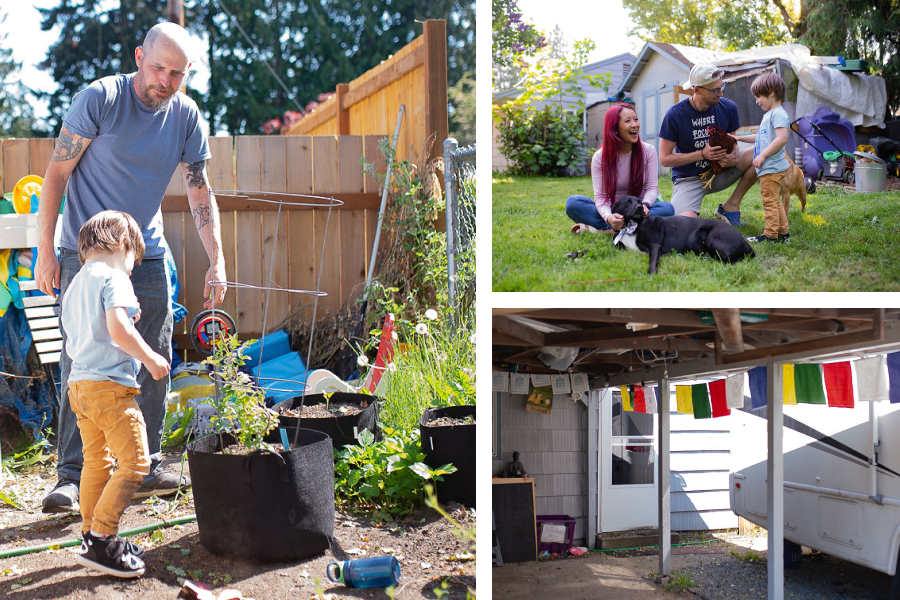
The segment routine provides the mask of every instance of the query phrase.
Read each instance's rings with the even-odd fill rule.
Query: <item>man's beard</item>
[[[169,93],[169,89],[158,87],[150,88],[143,85],[143,82],[139,82],[139,98],[147,107],[157,113],[162,112],[166,110],[174,94],[163,97],[155,97],[150,94],[150,89],[154,89],[159,92],[165,93]]]

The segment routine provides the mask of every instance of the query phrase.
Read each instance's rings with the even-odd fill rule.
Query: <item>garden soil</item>
[[[432,509],[424,508],[405,518],[389,523],[372,523],[366,516],[336,512],[334,546],[324,554],[292,563],[256,564],[226,559],[211,554],[201,545],[196,521],[160,528],[157,533],[140,533],[127,538],[145,548],[146,575],[136,580],[123,580],[93,572],[75,564],[74,548],[53,549],[0,559],[0,597],[20,600],[93,599],[177,599],[185,579],[201,581],[218,592],[228,588],[239,590],[245,598],[264,600],[272,598],[387,598],[384,589],[350,589],[327,580],[326,567],[330,561],[394,554],[401,564],[402,576],[394,596],[398,599],[433,598],[447,591],[443,598],[464,599],[468,588],[475,589],[474,545],[455,534],[453,526]],[[81,522],[79,514],[47,515],[41,512],[41,499],[56,484],[55,455],[44,463],[7,479],[2,491],[17,500],[22,509],[0,502],[0,552],[43,545],[63,544],[80,536]],[[124,531],[159,522],[195,514],[191,495],[179,498],[135,500],[125,513],[120,530]],[[443,507],[465,528],[475,528],[475,513],[456,504]],[[168,454],[165,459],[166,470],[176,473],[188,469],[186,458],[182,463],[180,454]]]

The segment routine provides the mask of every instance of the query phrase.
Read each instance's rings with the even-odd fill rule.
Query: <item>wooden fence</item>
[[[253,136],[209,138],[213,155],[207,166],[214,191],[260,191],[333,197],[345,204],[328,212],[327,201],[318,201],[324,207],[293,206],[272,204],[223,195],[218,199],[222,225],[222,239],[228,280],[258,286],[268,285],[273,256],[272,285],[288,289],[316,289],[321,264],[321,290],[329,294],[319,300],[319,317],[339,308],[345,298],[364,282],[376,227],[380,196],[376,180],[363,173],[359,157],[364,156],[383,173],[385,167],[377,150],[379,136]],[[162,206],[166,238],[174,254],[181,285],[179,301],[191,312],[184,322],[176,324],[176,334],[183,333],[195,314],[202,310],[204,282],[209,263],[190,214],[180,167],[170,182]],[[0,146],[0,184],[5,192],[11,191],[19,177],[32,173],[43,176],[52,154],[54,139],[5,139]],[[222,308],[234,317],[242,338],[259,336],[262,331],[266,293],[260,290],[231,289]],[[297,305],[313,305],[310,296],[271,291],[265,329],[272,332]],[[285,202],[313,202],[285,196]]]
[[[440,156],[443,141],[449,136],[448,114],[446,21],[438,19],[425,21],[423,34],[405,46],[391,57],[351,82],[338,84],[334,95],[313,112],[289,128],[285,135],[311,134],[392,136],[394,131],[399,107],[405,105],[405,112],[397,147],[397,158],[402,159],[410,158],[410,149],[420,154],[427,139],[433,135],[435,139],[428,158]]]

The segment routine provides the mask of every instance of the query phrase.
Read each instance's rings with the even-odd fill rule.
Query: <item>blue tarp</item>
[[[30,431],[36,440],[41,436],[41,429],[52,420],[54,405],[49,384],[45,379],[32,379],[17,377],[8,377],[4,375],[0,379],[0,405],[13,411],[19,418],[24,428]],[[29,371],[25,358],[32,343],[32,339],[23,310],[11,306],[4,316],[0,318],[0,371],[13,375],[26,376],[40,375],[40,371],[33,373]]]

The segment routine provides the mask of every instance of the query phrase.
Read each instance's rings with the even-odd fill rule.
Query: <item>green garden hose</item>
[[[592,552],[606,552],[617,551],[632,550],[658,547],[657,543],[652,545],[647,545],[638,547],[622,548],[600,549],[587,549]],[[725,541],[729,538],[714,538],[707,540],[702,540],[694,542],[690,542],[671,544],[672,547],[704,544],[719,541]]]
[[[46,544],[22,548],[18,548],[6,551],[0,551],[0,559],[18,556],[53,549],[72,547],[81,544],[81,538],[70,540],[63,542]],[[165,521],[161,521],[119,532],[120,537],[125,537],[155,530],[175,525],[185,524],[196,520],[196,514]]]

